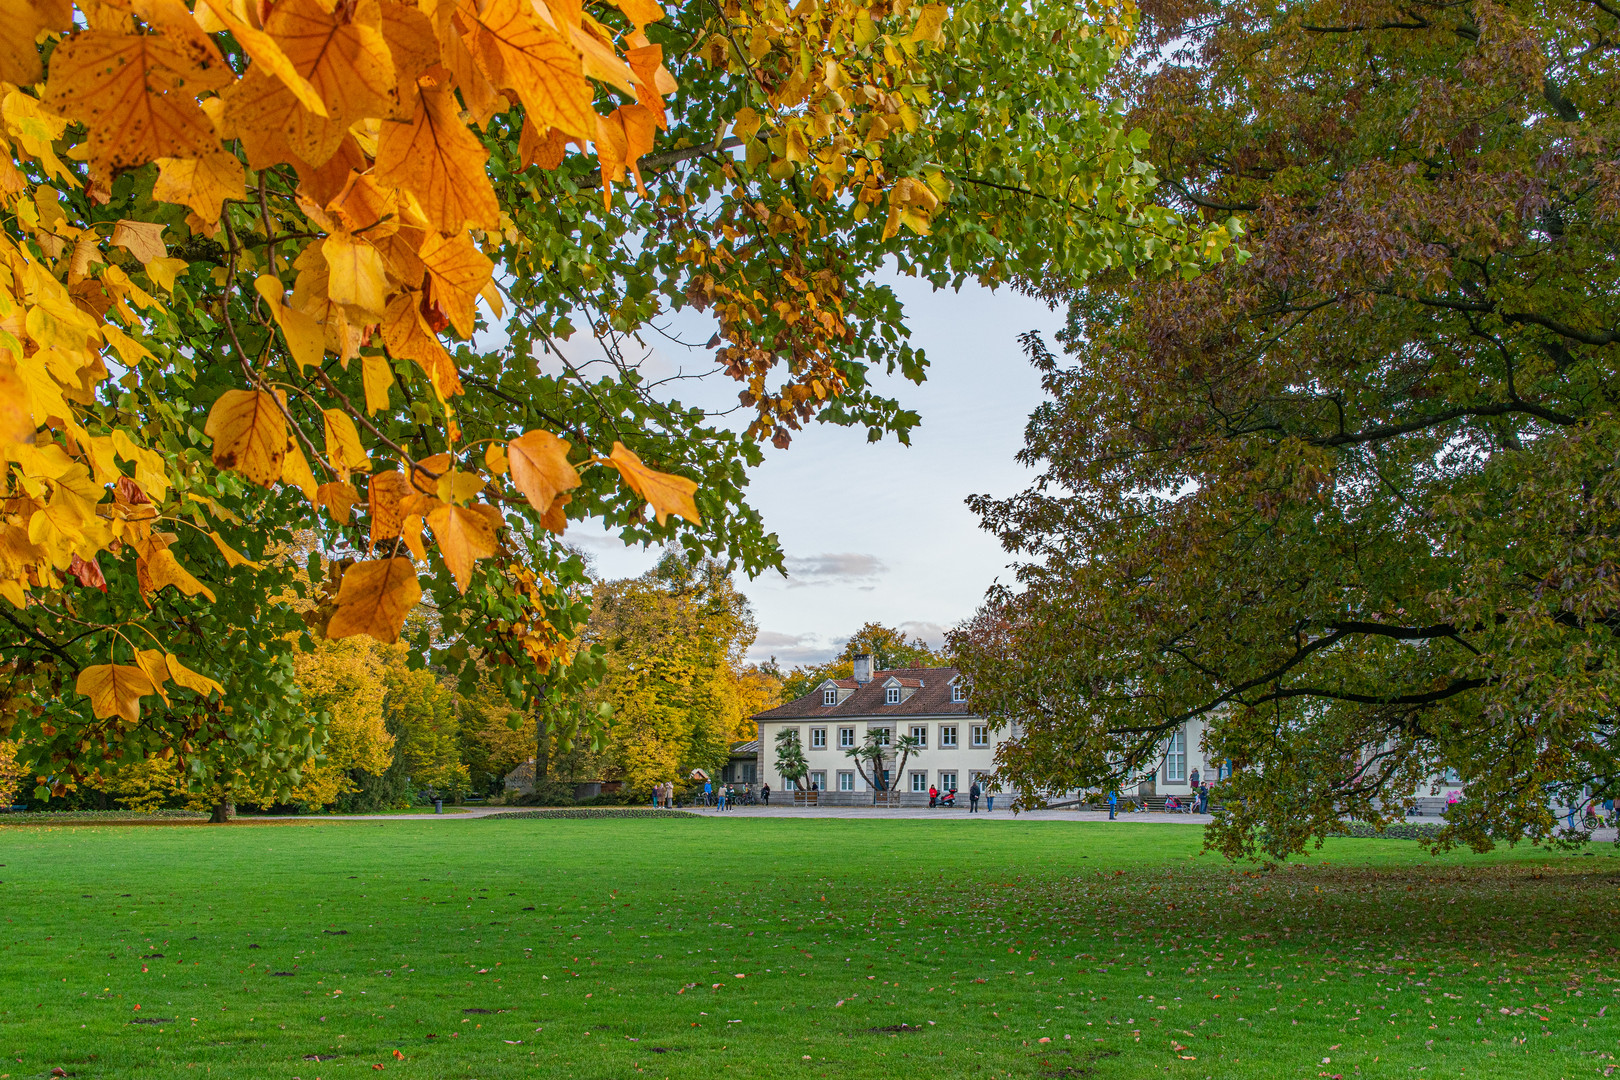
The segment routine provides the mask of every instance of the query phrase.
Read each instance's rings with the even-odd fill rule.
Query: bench
[[[801,790],[795,789],[793,793],[793,806],[818,806],[820,793],[819,789]]]

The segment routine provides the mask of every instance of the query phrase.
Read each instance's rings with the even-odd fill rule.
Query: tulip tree
[[[574,643],[586,613],[583,564],[560,539],[571,521],[594,517],[629,543],[669,543],[755,571],[780,564],[776,541],[744,499],[748,468],[811,419],[904,436],[918,418],[870,387],[873,370],[924,376],[884,268],[948,285],[1034,274],[1073,278],[1125,263],[1193,272],[1230,242],[1224,223],[1191,230],[1143,197],[1154,181],[1119,113],[1094,92],[1136,19],[1122,0],[1001,7],[885,0],[705,0],[666,9],[651,0],[2,0],[7,36],[0,53],[0,321],[0,442],[7,474],[0,561],[7,725],[23,738],[43,795],[74,782],[91,762],[178,755],[193,776],[260,771],[291,786],[324,737],[320,721],[292,708],[288,634],[411,640],[413,661],[446,665],[470,685],[492,672],[516,704],[553,702],[593,671]],[[738,385],[741,423],[687,405],[645,371],[649,343],[681,310],[712,325],[708,367]]]

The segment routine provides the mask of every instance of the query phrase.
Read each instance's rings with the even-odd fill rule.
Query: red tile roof
[[[873,672],[873,679],[835,705],[823,705],[822,683],[803,697],[757,714],[751,718],[758,721],[809,719],[828,719],[835,720],[933,715],[971,715],[968,702],[952,702],[951,680],[957,677],[959,671],[955,667],[899,669]],[[918,688],[898,704],[885,704],[885,690],[881,684],[891,676],[901,679],[902,685]],[[847,689],[855,685],[852,680],[833,680],[841,688]]]

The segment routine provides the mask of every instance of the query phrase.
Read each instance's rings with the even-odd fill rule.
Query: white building
[[[758,776],[778,791],[792,790],[794,783],[782,776],[776,761],[776,740],[783,728],[796,731],[811,770],[804,785],[824,792],[828,801],[871,802],[872,789],[846,751],[862,745],[870,729],[887,730],[889,739],[909,735],[921,744],[904,762],[904,776],[891,775],[901,765],[898,757],[884,760],[885,781],[909,803],[925,802],[930,785],[943,790],[957,788],[963,799],[977,777],[992,771],[1000,736],[986,720],[970,713],[965,681],[954,667],[873,670],[869,654],[854,658],[854,678],[825,680],[808,695],[752,717],[759,725]]]

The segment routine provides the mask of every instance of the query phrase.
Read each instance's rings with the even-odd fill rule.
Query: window
[[[830,689],[823,690],[823,702],[824,706],[833,706],[837,704],[837,689]]]
[[[838,746],[842,749],[849,749],[855,747],[855,729],[852,727],[842,727],[838,729]]]
[[[928,729],[926,725],[912,725],[910,729],[910,737],[917,742],[919,748],[926,748],[928,744]]]
[[[827,729],[823,728],[810,728],[810,747],[813,749],[825,749],[827,746]]]
[[[900,687],[888,687],[886,691],[885,703],[891,705],[900,703]]]
[[[971,746],[978,748],[989,747],[989,730],[987,725],[977,724],[970,727],[971,737]]]
[[[837,774],[838,791],[851,792],[855,790],[855,773],[847,771],[839,771]]]
[[[1184,730],[1177,730],[1168,741],[1164,767],[1164,778],[1167,783],[1185,782],[1187,778],[1187,754],[1186,735]]]
[[[1447,768],[1444,773],[1443,782],[1447,784],[1457,785],[1462,783],[1462,779],[1459,771],[1454,768]]]
[[[809,775],[809,781],[811,789],[816,790],[826,790],[826,775],[825,771],[812,771]]]
[[[953,725],[941,725],[939,731],[939,748],[954,748],[958,747],[957,727]]]
[[[951,702],[956,703],[966,702],[967,698],[967,691],[964,683],[958,681],[952,684],[951,693]]]
[[[939,788],[943,791],[949,791],[957,787],[957,777],[955,772],[945,772],[943,771],[939,773]]]
[[[911,773],[911,791],[915,793],[926,793],[928,786],[928,775],[926,771],[915,771]]]
[[[881,790],[887,791],[891,789],[892,785],[891,776],[891,769],[882,770]]]
[[[891,745],[891,729],[887,727],[875,728],[880,734],[877,745],[885,747]]]

